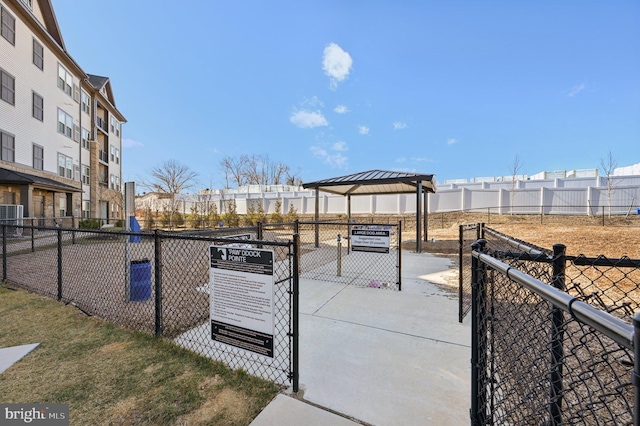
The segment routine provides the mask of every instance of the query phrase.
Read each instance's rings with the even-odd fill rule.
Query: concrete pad
[[[13,364],[21,359],[38,346],[41,343],[33,343],[35,344],[30,344],[11,347],[5,348],[0,348],[0,374],[6,370],[13,365]]]
[[[403,291],[399,292],[382,289],[348,286],[335,295],[313,314],[300,312],[300,381],[306,390],[305,399],[362,421],[376,425],[432,424],[454,425],[469,423],[470,373],[470,328],[468,322],[460,325],[457,321],[458,300],[454,293],[421,278],[428,274],[449,273],[451,263],[448,259],[436,258],[428,254],[403,255]],[[306,291],[317,283],[308,280],[301,280],[301,301],[312,295]]]
[[[310,426],[352,426],[358,424],[338,415],[293,398],[280,394],[254,419],[250,426],[297,426],[301,425]]]

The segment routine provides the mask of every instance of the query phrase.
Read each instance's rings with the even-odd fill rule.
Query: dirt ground
[[[508,235],[541,247],[552,249],[553,245],[559,243],[567,246],[567,255],[574,255],[597,256],[602,254],[609,258],[627,256],[633,259],[640,259],[640,227],[635,227],[556,224],[504,224],[486,225],[486,226]],[[447,228],[441,229],[429,229],[429,241],[422,244],[423,251],[439,255],[454,256],[458,253],[458,240],[459,224],[455,224]],[[403,245],[405,249],[415,249],[415,234],[412,241],[406,241],[411,237],[408,233],[406,239],[403,238]]]

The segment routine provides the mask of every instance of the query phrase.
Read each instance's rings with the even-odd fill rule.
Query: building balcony
[[[96,124],[99,129],[106,133],[108,133],[108,124],[106,120],[104,120],[100,117],[96,117]]]
[[[99,150],[98,155],[98,159],[102,162],[108,165],[109,160],[108,156],[108,152],[107,152],[103,150]]]

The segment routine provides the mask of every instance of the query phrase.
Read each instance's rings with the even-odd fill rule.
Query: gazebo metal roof
[[[392,171],[372,170],[344,176],[326,179],[314,182],[307,183],[303,183],[303,188],[321,190],[327,192],[346,196],[353,195],[389,194],[416,193],[419,184],[422,183],[422,193],[428,192],[435,193],[435,186],[432,174],[418,174]]]
[[[398,194],[415,193],[418,198],[416,205],[416,252],[421,252],[421,226],[420,219],[422,215],[422,202],[419,197],[424,197],[425,212],[424,217],[424,239],[427,240],[427,214],[426,210],[427,198],[427,193],[435,193],[436,189],[432,174],[421,174],[376,170],[363,172],[302,184],[304,189],[315,189],[316,202],[315,211],[315,219],[319,221],[319,191],[348,196],[348,218],[351,223],[351,195]]]

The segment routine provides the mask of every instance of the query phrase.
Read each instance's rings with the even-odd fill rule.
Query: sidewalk
[[[354,424],[350,419],[371,425],[397,425],[420,424],[456,425],[469,423],[470,373],[470,328],[468,319],[461,325],[457,320],[457,290],[433,284],[442,274],[450,272],[450,260],[428,254],[403,251],[402,292],[360,287],[302,279],[300,287],[300,378],[303,401],[280,394],[254,421],[252,426],[263,426],[275,424]],[[315,406],[324,407],[343,416],[321,410]]]

